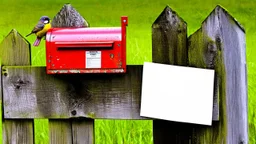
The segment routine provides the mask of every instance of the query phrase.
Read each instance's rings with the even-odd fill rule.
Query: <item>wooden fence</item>
[[[96,75],[92,76],[75,74],[73,75],[47,75],[45,67],[31,66],[30,49],[30,45],[28,41],[15,30],[13,29],[3,41],[0,46],[2,70],[1,80],[3,124],[3,144],[30,144],[34,143],[34,128],[33,119],[40,118],[45,118],[49,119],[50,143],[55,144],[90,144],[94,143],[94,119],[147,119],[140,116],[140,108],[141,88],[143,65],[128,65],[126,75]],[[158,120],[153,120],[153,136],[155,144],[248,144],[247,83],[247,77],[245,36],[245,32],[239,23],[220,6],[217,6],[203,22],[201,28],[187,38],[187,25],[185,21],[177,15],[177,13],[167,6],[152,25],[152,56],[153,62],[210,69],[215,69],[216,73],[213,112],[213,122],[212,126],[206,126]],[[65,5],[64,8],[70,9],[70,5]]]

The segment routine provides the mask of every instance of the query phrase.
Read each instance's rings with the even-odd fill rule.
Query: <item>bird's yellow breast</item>
[[[45,36],[45,35],[50,28],[51,28],[51,24],[49,23],[50,24],[45,24],[43,29],[37,32],[36,35],[36,36],[41,38],[41,37]]]

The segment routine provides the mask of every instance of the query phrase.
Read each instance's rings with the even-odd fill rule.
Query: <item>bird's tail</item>
[[[41,39],[39,38],[37,38],[34,43],[33,46],[37,46],[35,47],[39,46],[39,45],[41,41]]]
[[[27,35],[25,36],[27,37],[32,34],[34,34],[32,32]]]

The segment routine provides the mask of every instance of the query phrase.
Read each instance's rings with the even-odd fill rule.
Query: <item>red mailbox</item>
[[[53,28],[48,31],[46,37],[46,64],[47,74],[68,73],[126,73],[126,27],[128,24],[128,17],[124,16],[125,17],[121,17],[121,27],[100,27],[78,28]]]

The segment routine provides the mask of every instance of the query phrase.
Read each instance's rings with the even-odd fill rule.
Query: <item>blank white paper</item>
[[[214,90],[214,70],[205,69],[171,65],[145,62],[143,68],[142,86],[141,107],[140,116],[146,117],[166,120],[180,122],[197,124],[206,125],[211,125],[212,123],[213,96]]]

